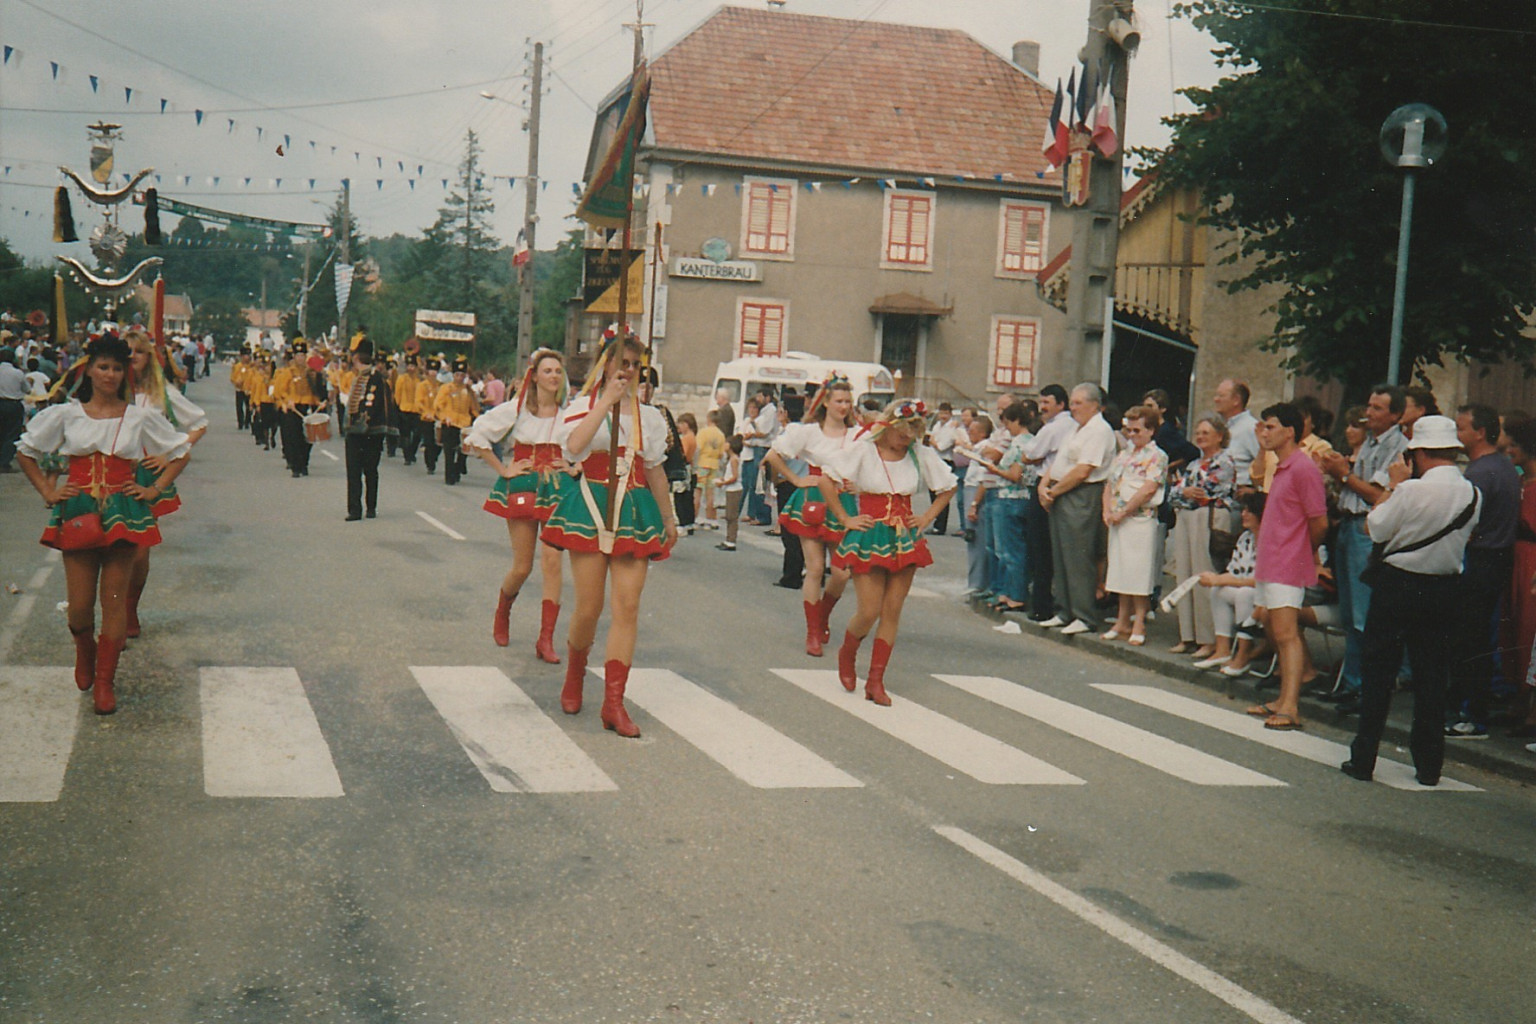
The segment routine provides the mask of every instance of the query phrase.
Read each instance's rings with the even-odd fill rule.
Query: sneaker
[[[736,544],[731,542],[723,542],[716,545],[717,550],[734,552],[737,548]]]
[[[1072,622],[1061,629],[1061,635],[1068,636],[1083,634],[1091,631],[1092,627],[1085,622],[1079,619]]]
[[[1036,623],[1043,628],[1059,628],[1067,625],[1067,622],[1058,615]]]
[[[1489,733],[1486,726],[1466,721],[1459,721],[1446,727],[1444,733],[1447,739],[1484,740],[1488,738]]]

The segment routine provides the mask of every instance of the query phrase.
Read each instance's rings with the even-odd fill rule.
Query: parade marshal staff
[[[375,518],[377,513],[378,469],[386,437],[395,432],[391,390],[386,374],[374,365],[374,345],[366,336],[359,332],[351,342],[352,367],[355,375],[346,399],[347,423],[345,438],[345,451],[347,482],[347,522],[358,521],[364,516],[364,493],[366,484],[366,517]]]
[[[1340,766],[1344,773],[1363,781],[1371,780],[1404,648],[1411,659],[1414,681],[1413,720],[1409,742],[1419,784],[1433,787],[1439,781],[1444,755],[1444,705],[1456,617],[1450,613],[1457,601],[1465,548],[1481,512],[1478,491],[1455,467],[1461,448],[1454,421],[1444,416],[1424,416],[1416,422],[1407,449],[1413,461],[1413,479],[1407,479],[1408,467],[1400,461],[1390,465],[1388,494],[1365,518],[1371,540],[1382,556],[1376,569],[1367,569],[1372,595],[1364,632],[1360,721],[1349,759]]]
[[[467,383],[468,361],[463,355],[454,358],[452,380],[439,389],[434,402],[434,416],[439,425],[444,456],[444,484],[456,486],[467,467],[467,457],[462,448],[463,433],[472,426],[473,421],[480,413],[479,401]]]
[[[323,375],[310,369],[307,363],[308,345],[302,337],[295,337],[290,350],[290,362],[273,375],[272,384],[274,398],[281,415],[280,428],[283,449],[292,477],[308,476],[311,445],[305,434],[303,419],[325,400],[326,390]]]
[[[662,413],[640,402],[636,386],[646,351],[632,334],[621,342],[610,336],[582,392],[566,409],[559,432],[567,461],[581,467],[581,475],[565,491],[541,535],[546,542],[570,552],[577,601],[568,635],[568,662],[560,706],[568,715],[580,712],[587,658],[603,608],[606,578],[612,578],[613,606],[605,656],[605,697],[600,717],[604,727],[629,738],[640,736],[622,702],[637,639],[640,600],[650,560],[666,559],[677,539],[677,523],[663,466],[668,438]],[[610,414],[618,408],[619,446],[611,451]],[[616,479],[622,490],[609,519],[607,496]]]

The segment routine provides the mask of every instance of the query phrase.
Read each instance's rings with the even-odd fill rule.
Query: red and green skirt
[[[78,456],[70,458],[69,481],[82,488],[82,492],[64,500],[52,509],[49,522],[40,539],[42,545],[60,549],[59,534],[64,522],[77,516],[93,512],[99,513],[106,546],[121,541],[144,547],[160,544],[161,538],[155,517],[148,503],[128,495],[120,489],[133,480],[135,464],[120,458],[100,456]]]
[[[588,489],[600,514],[607,514],[607,484],[590,482],[579,476],[563,487],[557,504],[548,518],[540,535],[541,540],[559,549],[576,552],[600,552],[597,527],[580,489]],[[663,516],[653,494],[644,486],[630,486],[623,495],[611,556],[630,556],[659,561],[668,557],[671,551],[666,547]]]
[[[838,544],[844,533],[834,513],[822,506],[822,515],[807,516],[807,504],[823,505],[824,498],[818,486],[810,486],[796,489],[780,511],[779,521],[781,528],[795,535],[833,545]],[[851,493],[843,492],[839,497],[848,516],[856,514],[857,509],[855,496]]]
[[[906,525],[905,520],[911,513],[911,498],[905,495],[865,494],[857,497],[858,513],[873,517],[877,521],[867,530],[849,530],[843,536],[832,558],[833,566],[856,574],[878,569],[897,572],[910,566],[925,567],[933,564],[932,555],[920,531]]]
[[[501,518],[547,522],[560,502],[563,492],[569,487],[571,479],[567,474],[546,471],[526,473],[512,478],[498,477],[483,505],[484,510]]]
[[[174,513],[183,506],[174,483],[164,489],[160,496],[151,506],[151,513],[158,518]],[[135,469],[135,482],[142,487],[151,488],[155,487],[159,472],[141,462]]]

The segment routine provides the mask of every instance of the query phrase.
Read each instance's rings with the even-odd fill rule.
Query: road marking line
[[[862,788],[863,782],[732,704],[674,672],[663,669],[631,669],[626,697],[743,781],[757,788]]]
[[[893,693],[892,707],[878,707],[858,693],[849,694],[841,688],[836,671],[816,670],[772,669],[776,675],[978,781],[993,784],[1039,785],[1083,785],[1085,781],[996,739]]]
[[[476,666],[411,667],[411,672],[462,747],[495,793],[599,792],[617,790],[616,784],[507,676],[496,667]]]
[[[1334,768],[1351,756],[1349,746],[1299,731],[1280,731],[1264,729],[1260,721],[1239,712],[1225,710],[1207,703],[1151,687],[1113,684],[1094,684],[1097,689],[1181,718]],[[1437,788],[1418,785],[1410,765],[1383,758],[1377,761],[1373,780],[1393,788],[1408,791],[1425,791],[1480,792],[1480,788],[1442,776]]]
[[[205,667],[200,669],[205,793],[214,797],[331,798],[345,795],[328,748],[296,670],[289,668],[238,667]]]
[[[82,697],[74,684],[71,667],[10,667],[0,669],[0,802],[50,802],[58,800],[72,749]]]
[[[35,605],[38,593],[43,588],[61,557],[61,552],[51,549],[47,562],[35,572],[24,588],[24,592],[19,596],[6,619],[4,627],[0,629],[0,664],[9,661],[11,649],[22,625],[30,615]]]
[[[454,540],[462,541],[466,540],[465,536],[452,529],[422,510],[415,513],[426,522],[440,530]]]
[[[949,826],[934,826],[937,833],[1089,924],[1261,1024],[1300,1024],[1299,1020],[1258,996],[1133,926],[1004,852],[963,830]]]
[[[997,677],[936,675],[937,679],[977,696],[1159,771],[1198,785],[1284,787],[1286,783],[1118,720]]]
[[[909,588],[908,597],[929,598],[938,598],[942,596],[940,593],[921,586],[914,585]]]
[[[333,461],[340,461],[336,455],[327,449],[320,448],[321,454],[329,458]]]

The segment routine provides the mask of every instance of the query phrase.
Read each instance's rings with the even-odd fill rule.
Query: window
[[[885,210],[885,223],[882,265],[889,268],[932,270],[931,258],[933,233],[933,193],[893,190],[886,191]]]
[[[1025,277],[1038,272],[1044,264],[1048,207],[1040,204],[1004,199],[1000,204],[999,244],[996,274],[1002,277]]]
[[[764,258],[792,259],[796,182],[789,179],[764,179],[746,178],[743,185],[742,253]]]
[[[993,320],[991,350],[991,374],[990,387],[998,389],[1029,388],[1035,385],[1035,362],[1039,325],[1037,321],[997,315]]]
[[[770,300],[742,300],[738,303],[737,356],[779,356],[783,354],[786,340],[788,304],[782,301]]]

